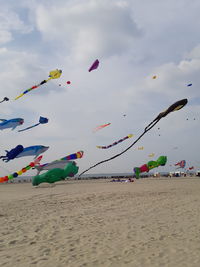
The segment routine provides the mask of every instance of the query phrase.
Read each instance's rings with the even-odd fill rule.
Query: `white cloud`
[[[102,57],[102,56],[106,57],[118,54],[122,54],[129,49],[134,47],[134,41],[142,34],[132,17],[128,3],[125,5],[119,4],[122,2],[114,1],[83,1],[85,2],[72,4],[66,3],[56,8],[49,6],[49,7],[40,5],[36,12],[38,29],[47,40],[56,40],[65,44],[69,51],[77,60],[82,60],[98,56]]]

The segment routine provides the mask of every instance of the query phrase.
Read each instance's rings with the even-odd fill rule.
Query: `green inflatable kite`
[[[65,180],[66,177],[73,177],[74,175],[78,173],[79,166],[78,168],[78,165],[77,167],[75,162],[68,162],[63,169],[57,168],[52,169],[40,175],[37,175],[33,177],[32,181],[32,185],[35,186],[36,186],[42,183],[54,183],[58,181]]]

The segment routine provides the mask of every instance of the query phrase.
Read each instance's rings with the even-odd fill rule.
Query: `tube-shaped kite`
[[[45,124],[48,123],[48,119],[44,117],[41,117],[40,115],[39,121],[40,122],[36,124],[28,127],[24,129],[18,130],[18,132],[21,132],[32,128],[37,126],[41,124]]]
[[[149,172],[149,170],[150,170],[157,167],[161,166],[165,166],[165,165],[167,161],[167,156],[161,156],[155,161],[150,161],[146,164],[143,165],[139,167],[136,167],[133,169],[135,173],[136,177],[136,179],[139,179],[140,173],[145,172]]]
[[[39,157],[34,160],[34,161],[29,163],[26,167],[22,168],[20,171],[14,172],[14,173],[7,176],[1,177],[0,178],[0,183],[7,182],[7,181],[17,177],[20,175],[21,175],[32,168],[37,164],[39,163],[42,158],[42,156],[39,156]]]
[[[122,142],[127,139],[133,137],[133,134],[130,134],[125,137],[107,146],[97,146],[97,148],[106,149],[107,149],[118,144],[118,143]]]
[[[110,125],[112,123],[108,123],[106,124],[100,125],[96,127],[93,131],[94,132],[95,132],[105,127]]]
[[[30,88],[26,90],[14,99],[16,100],[20,98],[21,97],[34,89],[35,89],[42,85],[46,83],[50,80],[52,79],[56,79],[60,77],[62,73],[62,70],[61,70],[55,69],[57,70],[50,71],[49,76],[50,77],[46,80],[44,80],[38,84],[33,86]]]

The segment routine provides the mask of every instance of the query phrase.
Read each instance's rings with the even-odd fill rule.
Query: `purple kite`
[[[97,69],[99,65],[99,61],[100,60],[96,59],[89,69],[88,71],[91,72],[93,70]]]

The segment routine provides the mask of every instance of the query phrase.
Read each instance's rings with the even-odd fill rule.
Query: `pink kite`
[[[106,123],[108,124],[101,125],[96,127],[93,131],[95,132],[105,127],[110,125],[112,123]]]
[[[97,60],[99,59],[95,60],[93,64],[91,66],[88,71],[91,72],[93,70],[97,69],[99,65],[99,60]]]

